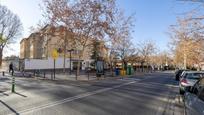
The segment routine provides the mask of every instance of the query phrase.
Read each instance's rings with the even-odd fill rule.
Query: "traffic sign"
[[[52,57],[53,59],[57,59],[59,56],[59,55],[56,49],[55,48],[52,52]]]

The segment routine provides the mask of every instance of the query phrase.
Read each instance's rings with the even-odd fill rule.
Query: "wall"
[[[27,70],[43,69],[53,69],[54,67],[54,60],[51,58],[47,58],[49,59],[25,59],[24,65],[24,69]],[[56,66],[55,64],[56,69],[62,69],[64,68],[63,64],[64,66],[64,58],[60,57],[61,58],[56,59],[56,64],[55,62]],[[82,70],[86,70],[84,69],[88,66],[90,66],[90,64],[93,60],[85,60],[87,61],[83,61],[82,64]],[[66,58],[65,64],[65,68],[70,68],[70,62],[69,58]],[[73,70],[73,62],[76,62],[76,60],[72,60],[71,67]],[[89,62],[89,65],[86,64],[88,64]]]
[[[54,67],[54,60],[51,58],[47,58],[49,59],[25,59],[25,68],[23,69],[27,70],[40,69],[53,69]],[[63,68],[64,60],[63,58],[59,58],[57,59],[56,60],[56,66],[55,64],[56,69],[58,69]],[[70,60],[68,59],[66,59],[65,64],[66,62],[65,67],[65,68],[69,68],[69,64]]]

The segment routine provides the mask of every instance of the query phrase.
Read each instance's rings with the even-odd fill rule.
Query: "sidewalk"
[[[116,78],[125,77],[136,76],[140,75],[138,76],[143,76],[147,74],[148,74],[150,73],[136,72],[135,73],[131,75],[119,76],[112,76],[110,72],[105,73],[107,74],[100,76],[102,77],[97,78],[95,74],[96,73],[91,73],[88,75],[87,73],[86,75],[82,74],[78,76],[77,77],[77,81],[91,81],[95,80],[104,79]],[[54,79],[54,75],[52,74],[41,74],[33,76],[33,74],[29,72],[24,72],[24,73],[16,71],[15,70],[14,76],[17,78],[33,78],[45,80],[52,80],[53,77]],[[55,74],[55,79],[53,80],[67,80],[76,81],[76,75],[74,74],[71,75],[68,73],[64,74]],[[5,77],[11,77],[11,75],[7,72],[5,72]],[[2,77],[2,73],[0,73],[0,78]]]
[[[9,77],[4,76],[0,76],[0,95],[1,93],[4,94],[4,92],[10,91],[11,89],[11,79],[7,78]]]
[[[97,78],[96,75],[92,74],[88,75],[90,76],[86,75],[81,75],[77,76],[77,80],[76,79],[76,75],[72,75],[74,74],[71,75],[67,74],[68,75],[62,74],[56,74],[55,76],[55,80],[60,80],[58,81],[64,80],[77,81],[93,81],[97,80],[112,79],[119,79],[123,77],[127,77],[138,76],[143,76],[147,73],[143,73],[139,72],[141,73],[137,72],[139,73],[135,73],[131,75],[119,76],[112,76],[111,73],[107,73],[107,74],[100,76],[102,77]],[[41,79],[50,79],[50,81],[52,77],[51,75],[47,75],[44,77],[36,77],[34,78]]]

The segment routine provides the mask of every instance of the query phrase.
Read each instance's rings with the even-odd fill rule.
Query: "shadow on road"
[[[18,112],[11,107],[1,100],[0,101],[0,102],[10,110],[17,115],[20,115]]]
[[[17,92],[14,93],[16,94],[23,97],[28,97],[25,95],[21,94]]]
[[[0,91],[0,94],[2,94],[6,96],[10,96],[8,94],[4,93],[6,91]]]

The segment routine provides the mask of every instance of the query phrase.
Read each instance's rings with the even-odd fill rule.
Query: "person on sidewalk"
[[[14,72],[13,65],[12,61],[9,65],[9,73],[13,74],[12,75],[13,77]]]

